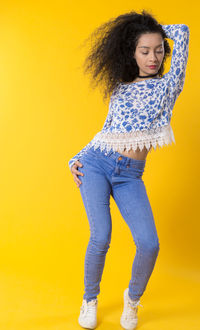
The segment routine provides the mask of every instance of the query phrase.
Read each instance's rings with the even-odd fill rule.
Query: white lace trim
[[[123,152],[126,147],[126,151],[128,151],[132,148],[135,151],[139,146],[140,152],[145,146],[149,150],[151,145],[155,150],[157,146],[162,146],[166,144],[171,144],[172,142],[176,143],[171,125],[169,125],[151,130],[139,131],[130,132],[122,133],[115,133],[105,132],[101,131],[97,133],[91,142],[95,150],[100,146],[101,151],[105,149],[108,151],[112,150],[116,151],[118,150]]]

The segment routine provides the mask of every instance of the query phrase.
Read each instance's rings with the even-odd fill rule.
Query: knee
[[[96,253],[107,252],[110,246],[111,236],[109,235],[107,236],[105,236],[96,238],[92,238],[91,236],[90,241],[90,242],[93,248],[96,252]]]
[[[140,250],[141,250],[145,253],[151,255],[158,255],[160,249],[160,245],[159,241],[157,241],[153,243],[147,242],[143,242],[138,246]]]

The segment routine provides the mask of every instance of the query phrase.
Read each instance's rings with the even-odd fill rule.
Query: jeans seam
[[[135,235],[136,243],[135,241],[136,245],[136,250],[138,247],[138,251],[140,255],[141,257],[142,255],[140,252],[139,246],[139,242],[138,238],[136,234],[136,233],[135,231]],[[126,205],[120,204],[124,206],[123,207],[125,211],[129,218],[129,214],[125,206]],[[138,264],[137,262],[135,269],[136,269],[135,272],[136,274],[138,269]],[[119,196],[117,192],[115,192],[116,196],[117,196],[118,200],[120,200]],[[138,262],[139,260],[141,258],[138,258]]]
[[[88,213],[91,219],[92,226],[91,231],[91,237],[92,235],[92,229],[95,227],[92,215],[91,215],[88,204],[87,194],[85,190],[84,185],[82,186],[83,190],[82,188],[83,193],[86,203],[88,211]],[[86,261],[85,266],[85,274],[87,274],[88,268],[88,264]],[[87,281],[88,283],[88,279],[85,277]],[[87,216],[87,211],[86,214]]]

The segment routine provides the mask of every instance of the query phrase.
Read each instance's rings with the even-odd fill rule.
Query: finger
[[[74,169],[76,168],[72,169],[72,174],[78,176],[79,175],[84,176],[84,174],[76,169]]]
[[[79,181],[79,179],[75,177],[74,180],[77,185],[83,184],[82,183],[80,179]]]
[[[75,174],[73,174],[74,180],[81,183],[81,181],[77,175]],[[81,174],[82,176],[82,173]]]
[[[83,167],[83,164],[78,160],[77,159],[76,163],[78,166],[79,167]]]
[[[77,175],[85,176],[84,175],[83,173],[78,171],[77,169],[75,172]]]
[[[75,164],[71,167],[71,171],[74,172],[74,170],[75,170],[79,167],[83,167],[83,164],[77,161],[75,162],[77,163],[73,163]]]
[[[84,174],[82,172],[78,171],[78,169],[74,167],[72,169],[72,173],[76,175],[82,175],[83,177]]]

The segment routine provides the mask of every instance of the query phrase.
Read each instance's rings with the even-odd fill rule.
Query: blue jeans
[[[101,151],[99,147],[96,150],[92,147],[80,160],[84,167],[77,168],[85,176],[78,176],[82,183],[79,187],[90,226],[90,237],[85,256],[84,271],[84,281],[85,291],[83,298],[89,301],[96,298],[100,291],[100,284],[105,262],[106,254],[110,246],[112,225],[110,210],[110,196],[111,194],[118,207],[123,218],[129,227],[136,246],[136,252],[132,266],[132,275],[129,284],[129,295],[131,299],[137,300],[142,296],[152,272],[156,261],[159,249],[159,242],[153,215],[150,204],[142,177],[144,171],[146,160],[138,160],[126,157],[117,152],[109,151]]]

